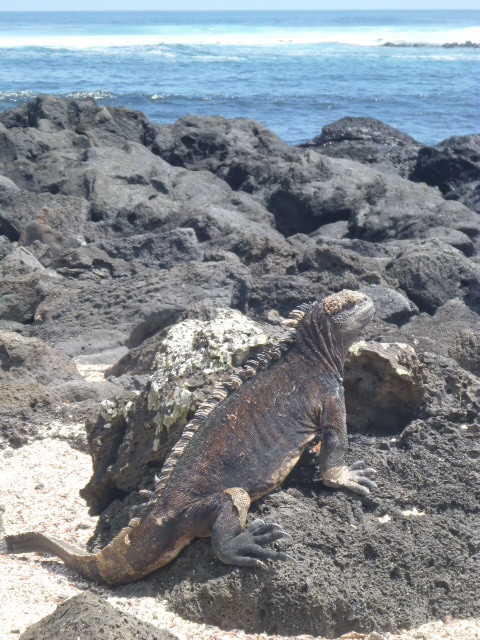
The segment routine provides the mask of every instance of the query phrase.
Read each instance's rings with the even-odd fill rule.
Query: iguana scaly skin
[[[215,391],[199,409],[165,464],[160,477],[141,518],[134,518],[101,552],[89,554],[40,533],[33,532],[0,537],[0,553],[46,552],[60,557],[67,566],[92,579],[118,585],[136,580],[172,561],[195,537],[211,536],[213,552],[224,563],[247,567],[265,567],[264,559],[287,559],[286,554],[266,546],[287,535],[278,524],[255,520],[246,527],[249,504],[275,489],[283,482],[307,447],[317,450],[319,440],[321,445],[317,459],[324,484],[333,487],[344,487],[364,495],[377,486],[369,477],[375,472],[360,461],[345,467],[347,440],[345,408],[342,380],[343,364],[348,349],[375,313],[372,301],[362,293],[345,290],[329,296],[322,302],[304,305],[292,313],[288,322],[293,328],[285,339],[246,363],[241,372]]]

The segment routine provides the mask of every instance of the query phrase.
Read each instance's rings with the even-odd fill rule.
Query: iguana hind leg
[[[239,487],[226,490],[220,497],[220,504],[218,513],[212,529],[212,548],[217,558],[225,563],[245,567],[268,568],[262,559],[276,559],[283,560],[291,558],[286,554],[273,549],[266,548],[266,545],[282,538],[292,538],[278,524],[274,523],[265,524],[263,520],[255,520],[245,528],[250,499],[248,493]]]

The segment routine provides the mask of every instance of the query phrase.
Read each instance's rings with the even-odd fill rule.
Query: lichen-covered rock
[[[20,640],[121,640],[177,640],[175,635],[138,619],[130,614],[124,613],[114,608],[103,599],[86,592],[69,599],[58,605],[54,612],[31,626],[20,636]]]
[[[164,337],[158,348],[153,364],[154,368],[147,389],[132,401],[121,401],[121,406],[109,405],[104,407],[104,414],[89,430],[89,438],[94,459],[92,479],[82,492],[93,513],[97,513],[106,507],[113,498],[135,490],[151,482],[154,472],[159,470],[166,455],[173,446],[200,402],[204,400],[216,381],[242,364],[254,350],[270,341],[260,326],[236,310],[217,308],[210,320],[187,319],[164,331]]]

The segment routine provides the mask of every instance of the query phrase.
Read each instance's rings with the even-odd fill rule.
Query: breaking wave
[[[280,29],[272,27],[243,29],[207,30],[198,29],[174,31],[160,27],[154,32],[145,34],[118,34],[60,35],[56,34],[0,35],[0,48],[21,48],[32,47],[68,50],[89,49],[96,50],[118,48],[156,47],[178,45],[193,46],[284,47],[299,45],[335,44],[366,47],[381,46],[413,47],[418,46],[455,46],[476,47],[480,46],[480,27],[469,27],[447,30],[431,30],[403,31],[399,28],[359,27],[344,30],[340,30],[336,27],[296,28],[284,28]],[[171,56],[172,52],[156,49],[157,55]]]

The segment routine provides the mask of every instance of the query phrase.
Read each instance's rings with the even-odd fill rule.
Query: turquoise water
[[[372,11],[232,12],[132,12],[0,13],[0,111],[45,93],[76,97],[92,96],[103,104],[142,109],[153,122],[169,123],[188,113],[256,118],[291,144],[317,136],[323,125],[346,115],[376,117],[427,144],[478,130],[478,67],[480,48],[442,47],[444,43],[480,42],[479,14],[471,11]],[[388,42],[403,46],[381,46]]]

